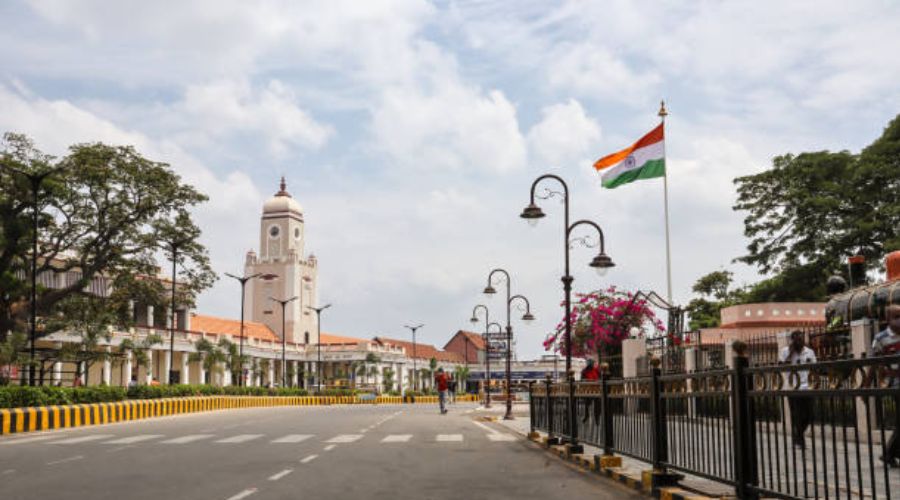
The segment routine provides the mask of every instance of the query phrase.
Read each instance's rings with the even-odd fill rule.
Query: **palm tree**
[[[361,360],[356,360],[351,362],[350,372],[353,378],[352,382],[353,387],[356,388],[356,376],[366,376],[366,369],[365,362]]]
[[[215,344],[204,338],[195,342],[195,346],[196,352],[189,355],[189,362],[200,362],[207,374],[208,379],[211,380],[213,374],[220,373],[220,363],[226,362],[226,354],[219,345]],[[201,383],[209,383],[209,380],[201,380]]]
[[[225,338],[220,338],[218,345],[225,355],[225,362],[229,371],[232,376],[231,384],[237,384],[243,374],[242,369],[248,356],[244,355],[242,359],[239,352],[239,346]]]
[[[364,362],[366,366],[370,363],[376,364],[380,362],[381,358],[374,353],[370,352],[367,354]],[[371,372],[367,367],[365,374],[366,378],[366,384],[368,384],[368,377]]]
[[[382,381],[385,392],[390,392],[393,388],[394,383],[393,378],[395,374],[393,368],[388,367],[383,370],[382,375],[383,379]]]
[[[459,388],[462,387],[464,393],[465,392],[466,386],[466,382],[468,378],[469,374],[469,368],[465,366],[457,366],[455,370],[456,377],[457,383],[457,392],[459,392]]]
[[[133,361],[139,369],[142,367],[149,371],[150,359],[148,352],[154,345],[162,344],[163,340],[161,336],[155,334],[151,334],[144,337],[140,342],[136,342],[132,339],[127,338],[122,340],[119,346],[119,351],[122,355],[131,352]]]

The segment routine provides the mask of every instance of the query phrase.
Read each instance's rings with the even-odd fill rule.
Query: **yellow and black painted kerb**
[[[570,454],[564,445],[549,446],[549,451],[564,460],[571,461],[583,469],[603,475],[639,492],[646,493],[662,500],[711,500],[716,497],[704,496],[675,487],[653,487],[652,476],[653,471],[643,471],[639,473],[627,471],[621,467],[621,457],[613,456],[602,456],[592,459],[582,454]],[[536,435],[528,438],[540,444],[546,444],[546,438]]]
[[[150,400],[138,400],[103,403],[4,409],[0,409],[0,435],[95,425],[198,412],[240,408],[286,406],[311,406],[341,404],[397,404],[404,403],[433,404],[438,402],[437,396],[421,396],[413,399],[396,396],[381,396],[364,400],[356,396],[209,396]],[[478,401],[472,394],[457,397],[457,401]]]

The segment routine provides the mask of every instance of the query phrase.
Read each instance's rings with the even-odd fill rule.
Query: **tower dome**
[[[280,190],[264,203],[263,208],[263,214],[283,214],[290,213],[302,217],[302,206],[295,200],[291,196],[286,190],[286,185],[284,177],[281,177]]]

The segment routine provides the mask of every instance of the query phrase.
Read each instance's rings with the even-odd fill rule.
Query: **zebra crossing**
[[[510,442],[518,439],[515,435],[499,432],[473,434],[453,433],[429,434],[418,435],[410,434],[345,434],[322,436],[310,434],[292,434],[273,436],[262,434],[251,434],[221,435],[204,433],[175,436],[169,436],[161,434],[142,434],[126,436],[118,436],[111,434],[95,434],[57,439],[46,439],[39,442],[40,445],[55,446],[67,446],[80,444],[103,445],[184,445],[196,443],[210,443],[217,446],[261,442],[276,445],[298,444],[310,441],[315,441],[330,445],[355,443],[364,440],[371,440],[380,444],[393,445],[415,443],[463,443],[467,441]],[[23,438],[22,442],[34,442]],[[13,440],[5,444],[14,444]]]

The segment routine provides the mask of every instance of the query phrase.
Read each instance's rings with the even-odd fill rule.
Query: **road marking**
[[[286,469],[268,478],[271,481],[276,481],[289,474],[294,471],[292,470],[294,469]]]
[[[103,435],[82,436],[82,437],[71,438],[52,442],[49,444],[73,444],[91,441],[109,438],[114,436],[112,435],[103,434]]]
[[[324,448],[324,451],[330,451],[336,447],[336,445],[334,444],[330,444]]]
[[[161,442],[161,443],[166,444],[183,444],[201,440],[209,438],[215,436],[211,434],[197,434],[195,435],[189,435]]]
[[[310,455],[302,459],[300,462],[304,464],[308,463],[315,459],[318,455],[312,454],[314,455]]]
[[[476,421],[471,421],[472,423],[481,428],[485,430],[490,434],[494,434],[498,432],[496,430],[481,423]]]
[[[6,470],[5,470],[1,473],[4,475],[10,474],[15,472],[15,469],[8,469]]]
[[[380,441],[383,443],[407,442],[411,439],[412,435],[410,434],[404,434],[402,435],[388,435]]]
[[[241,443],[256,439],[263,436],[262,434],[243,434],[216,441],[216,443]]]
[[[436,437],[436,441],[441,442],[462,442],[463,438],[462,434],[438,434]]]
[[[64,459],[48,462],[47,465],[53,465],[72,461],[79,460],[85,458],[81,455],[71,457]]]
[[[26,438],[12,440],[6,441],[0,441],[0,445],[9,445],[23,443],[33,442],[40,441],[55,438],[59,436],[53,435],[47,436],[41,436]]]
[[[314,436],[310,435],[304,434],[290,434],[278,439],[272,441],[272,443],[296,443],[301,442],[310,438]]]
[[[501,441],[514,441],[516,438],[512,435],[500,433],[494,433],[486,435],[490,441],[496,442]]]
[[[258,490],[255,488],[250,488],[245,490],[244,490],[236,495],[233,496],[228,498],[227,500],[240,500],[249,496],[255,493]]]
[[[352,435],[340,435],[333,438],[325,442],[328,443],[351,443],[359,440],[362,436],[358,434],[354,434]]]
[[[105,444],[131,444],[143,441],[165,437],[162,435],[149,434],[151,435],[140,435],[123,438],[118,439],[110,441],[106,441]]]

